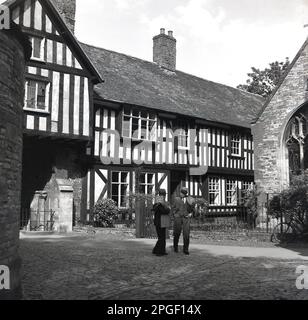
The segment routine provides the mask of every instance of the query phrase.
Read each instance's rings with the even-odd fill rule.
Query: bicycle
[[[304,238],[308,236],[307,224],[305,220],[306,213],[296,213],[292,212],[287,212],[281,222],[274,227],[271,237],[271,241],[275,243],[286,242],[292,242]],[[288,219],[288,221],[283,221],[283,219]]]

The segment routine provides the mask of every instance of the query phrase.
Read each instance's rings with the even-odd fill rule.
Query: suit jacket
[[[174,217],[177,218],[181,217],[188,218],[188,215],[194,212],[194,199],[190,197],[186,198],[186,203],[184,203],[183,199],[179,198],[181,197],[176,197],[173,205],[172,212]]]
[[[169,228],[171,224],[171,220],[169,215],[171,210],[171,209],[168,203],[166,202],[158,202],[153,205],[154,216],[154,225],[159,227],[162,228]]]

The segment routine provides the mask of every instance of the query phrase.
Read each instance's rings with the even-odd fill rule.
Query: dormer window
[[[25,101],[25,105],[24,109],[34,111],[39,111],[48,112],[48,102],[50,83],[41,81],[31,80],[27,80],[26,84]]]
[[[32,55],[31,59],[34,60],[41,61],[45,61],[45,39],[40,37],[31,37],[30,39],[31,41],[33,50],[32,51]]]

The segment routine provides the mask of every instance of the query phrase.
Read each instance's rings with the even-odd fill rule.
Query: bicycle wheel
[[[291,225],[285,222],[281,223],[279,223],[273,230],[272,236],[271,237],[271,241],[275,243],[277,243],[291,241],[294,239],[295,234],[293,229]]]

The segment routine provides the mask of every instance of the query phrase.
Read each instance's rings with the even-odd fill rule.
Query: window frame
[[[146,195],[150,195],[147,191],[148,189],[149,186],[152,186],[152,191],[151,195],[156,195],[155,194],[156,187],[155,174],[154,172],[153,172],[141,172],[139,177],[139,181],[140,191],[142,194],[141,190],[141,186],[144,186],[144,190],[147,192],[143,193]],[[145,182],[143,183],[141,183],[141,175],[145,175]],[[149,175],[152,175],[153,181],[152,179],[152,183],[149,183]]]
[[[183,121],[179,121],[177,126],[176,131],[175,137],[177,142],[176,141],[176,146],[178,150],[189,150],[190,148],[190,124]],[[185,141],[185,144],[182,144],[183,141]]]
[[[158,119],[157,114],[146,111],[141,111],[134,108],[129,108],[129,112],[128,114],[125,106],[122,111],[122,119],[121,136],[124,138],[128,138],[133,140],[150,141],[156,141],[158,134]],[[138,122],[138,129],[136,130],[133,133],[133,121],[135,118]],[[129,128],[127,129],[124,123],[125,118],[129,118]],[[144,120],[146,123],[146,129],[142,128],[142,123]],[[146,130],[146,137],[142,137],[142,130]],[[138,137],[134,137],[134,133],[138,130]],[[142,112],[146,113],[146,117],[142,117]],[[124,131],[129,131],[129,135],[128,137]],[[154,137],[152,131],[154,127]],[[150,123],[154,124],[151,128]],[[134,113],[138,113],[138,115],[134,115]],[[150,116],[153,114],[154,118]]]
[[[23,110],[34,112],[47,113],[49,113],[49,98],[50,94],[51,82],[48,80],[37,79],[29,78],[26,77],[25,86],[25,93],[24,106]],[[28,98],[29,82],[32,82],[36,84],[35,89],[35,97],[34,106],[36,107],[29,107]],[[38,99],[39,95],[38,93],[40,84],[44,84],[45,86],[45,102],[44,109],[40,108],[38,108]]]
[[[119,209],[127,209],[129,204],[127,200],[126,203],[126,207],[122,206],[121,199],[122,199],[122,193],[121,195],[122,188],[121,190],[122,185],[126,185],[127,187],[127,194],[123,196],[128,196],[130,191],[130,171],[112,170],[110,174],[111,174],[111,179],[110,188],[111,186],[110,195],[111,199],[115,202]],[[116,195],[113,194],[113,186],[116,185],[117,185],[118,189],[118,195],[117,193],[118,200],[117,204],[116,201],[112,198]],[[116,182],[113,181],[113,174],[116,173],[118,174],[118,181]],[[124,182],[122,182],[122,174],[127,174],[126,181]]]
[[[32,51],[31,60],[41,62],[46,62],[45,58],[45,54],[46,42],[47,41],[46,38],[38,36],[34,36],[32,34],[29,38],[32,45],[33,50]],[[34,41],[37,39],[37,40],[41,40],[40,47],[40,57],[34,57],[34,51],[35,45]]]
[[[209,204],[211,207],[220,206],[222,205],[221,195],[222,193],[221,179],[216,177],[209,177],[208,182],[208,188],[209,200]],[[215,195],[214,199],[214,203],[211,203],[211,195],[213,194]]]
[[[242,139],[241,135],[236,133],[232,133],[230,136],[230,153],[232,157],[241,157],[242,155]],[[236,152],[235,154],[234,150],[238,150],[237,154]],[[236,146],[233,145],[236,144]]]
[[[238,189],[238,181],[236,180],[227,179],[226,182],[226,204],[228,206],[237,206],[238,204],[238,194],[239,196]],[[230,187],[231,185],[231,189]]]

